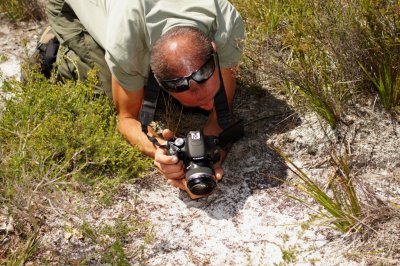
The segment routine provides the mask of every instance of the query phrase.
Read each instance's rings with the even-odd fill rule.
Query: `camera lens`
[[[214,173],[212,169],[208,167],[199,167],[189,170],[186,174],[187,185],[191,193],[192,193],[196,195],[205,195],[209,194],[213,191],[217,184],[215,178]]]

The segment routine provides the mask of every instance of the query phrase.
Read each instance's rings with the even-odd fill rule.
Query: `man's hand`
[[[184,169],[183,162],[178,159],[177,156],[168,155],[167,149],[158,147],[155,152],[154,163],[158,168],[162,174],[166,177],[169,182],[170,183],[174,184],[180,180],[184,178]],[[167,140],[172,139],[173,135],[172,131],[165,129],[162,134],[164,139]]]

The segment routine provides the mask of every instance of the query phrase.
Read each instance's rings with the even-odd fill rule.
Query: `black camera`
[[[181,160],[183,161],[185,168],[185,177],[189,190],[195,195],[206,195],[211,193],[217,185],[215,174],[213,169],[213,165],[220,160],[220,150],[218,138],[205,136],[201,131],[190,131],[185,138],[176,138],[168,141],[167,146],[169,154],[177,156]]]

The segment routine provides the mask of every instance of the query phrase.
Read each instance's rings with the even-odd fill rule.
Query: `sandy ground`
[[[65,232],[66,224],[73,227],[86,222],[97,224],[112,224],[115,217],[139,215],[153,224],[154,240],[145,249],[142,255],[129,257],[132,265],[347,265],[367,265],[364,259],[352,260],[348,254],[351,250],[351,246],[344,236],[329,228],[314,225],[309,219],[313,213],[302,204],[290,199],[286,195],[298,195],[295,189],[276,179],[290,181],[296,178],[269,145],[273,144],[279,147],[299,166],[318,179],[325,179],[331,168],[327,152],[331,146],[326,135],[336,138],[337,132],[328,130],[316,116],[310,114],[304,115],[297,114],[283,100],[269,92],[268,87],[258,93],[250,93],[243,87],[239,87],[235,105],[238,114],[248,122],[245,137],[234,145],[224,164],[225,176],[214,193],[208,198],[194,201],[178,190],[167,185],[161,176],[155,171],[147,177],[141,186],[126,185],[117,196],[112,206],[99,209],[94,199],[65,194],[56,196],[55,207],[48,209],[40,242],[42,253],[35,258],[33,265],[45,261],[52,265],[71,265],[94,254],[99,247],[84,239]],[[351,146],[351,158],[358,167],[360,177],[374,185],[374,189],[385,199],[400,201],[399,183],[400,179],[399,123],[378,110],[372,103],[367,103],[360,113],[351,114],[353,123],[342,129]],[[0,64],[0,68],[5,76],[18,76],[22,50],[21,36],[27,36],[28,47],[34,47],[40,27],[36,24],[17,26],[0,24],[0,52],[9,54],[9,60]],[[125,245],[127,257],[141,242],[133,236]],[[101,265],[99,258],[95,256],[89,261],[91,265]],[[185,119],[205,119],[196,114]]]
[[[27,53],[35,47],[38,37],[41,32],[42,28],[35,23],[29,23],[21,22],[21,25],[15,25],[8,23],[1,23],[0,30],[0,54],[6,54],[8,59],[4,62],[0,64],[0,70],[4,76],[20,78],[20,69],[19,65],[22,60],[27,57]],[[4,15],[0,14],[0,19],[4,22]],[[0,82],[3,82],[1,77]]]

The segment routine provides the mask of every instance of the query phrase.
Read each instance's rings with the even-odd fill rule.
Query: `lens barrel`
[[[190,191],[195,195],[206,195],[211,193],[215,188],[217,184],[214,173],[212,168],[202,166],[201,167],[197,167],[190,170],[186,173],[185,178],[186,176],[187,185]]]

